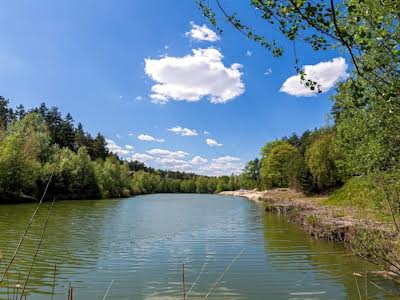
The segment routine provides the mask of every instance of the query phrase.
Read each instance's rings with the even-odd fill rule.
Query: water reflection
[[[312,237],[305,235],[301,229],[296,225],[290,223],[282,216],[270,213],[266,213],[262,215],[264,225],[265,247],[266,254],[271,258],[272,266],[277,271],[273,273],[283,272],[288,274],[286,278],[288,285],[289,295],[294,296],[299,299],[307,298],[311,295],[315,296],[324,294],[334,296],[340,299],[358,299],[359,297],[357,286],[355,281],[354,272],[360,273],[376,270],[376,266],[358,258],[345,249],[344,245],[337,243],[317,240]],[[381,277],[369,277],[375,283],[385,288],[389,293],[386,293],[371,284],[367,285],[368,293],[372,299],[394,299],[398,296],[394,296],[398,291],[393,283]],[[357,279],[360,281],[361,291],[364,295],[364,280]],[[319,287],[324,290],[319,291]]]
[[[56,202],[43,245],[29,283],[30,299],[43,299],[43,295],[49,294],[52,288],[54,263],[57,263],[56,299],[66,299],[66,290],[70,282],[74,288],[74,299],[100,299],[113,279],[113,284],[108,299],[173,299],[182,298],[182,263],[185,263],[186,290],[204,269],[190,295],[190,299],[203,299],[218,278],[243,248],[243,253],[224,276],[208,299],[351,299],[355,296],[353,272],[369,268],[364,261],[349,255],[343,247],[310,239],[298,228],[273,215],[267,215],[253,203],[240,198],[205,195],[151,195],[129,199],[90,201],[66,201]],[[0,206],[0,248],[9,259],[34,208],[32,204]],[[46,209],[42,210],[24,244],[11,272],[10,285],[15,285],[19,274],[24,278],[37,244],[43,222],[46,215]],[[383,295],[371,289],[370,293],[377,299],[384,299]],[[0,298],[6,299],[7,289],[3,286],[0,290]]]

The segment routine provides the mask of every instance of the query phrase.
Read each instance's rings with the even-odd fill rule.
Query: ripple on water
[[[119,200],[79,201],[64,201],[56,202],[43,245],[28,285],[32,300],[39,299],[50,293],[53,280],[54,264],[57,264],[56,283],[56,299],[64,299],[69,282],[75,289],[74,298],[87,300],[100,299],[113,279],[113,284],[109,294],[109,299],[176,299],[182,297],[182,263],[185,263],[186,291],[190,288],[202,269],[201,275],[190,293],[190,299],[202,299],[236,256],[243,249],[242,255],[230,268],[210,295],[209,299],[351,299],[357,298],[353,272],[366,271],[370,266],[347,252],[342,246],[310,239],[303,232],[280,217],[264,213],[257,205],[241,198],[206,195],[163,195],[145,196]],[[0,248],[8,260],[35,207],[31,204],[2,206],[0,212]],[[20,273],[24,279],[36,247],[48,204],[41,211],[21,249],[6,284],[14,287]],[[369,295],[375,299],[383,299],[382,292],[370,286]],[[0,298],[5,297],[7,290],[4,286],[0,289]],[[378,282],[389,288],[385,282]]]

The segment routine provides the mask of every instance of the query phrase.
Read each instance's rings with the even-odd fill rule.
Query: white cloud
[[[182,136],[197,136],[198,134],[196,130],[187,128],[184,128],[180,126],[176,126],[172,128],[169,128],[168,131],[170,131]]]
[[[190,164],[195,165],[201,165],[207,163],[208,161],[207,159],[200,156],[195,156],[190,160]]]
[[[204,97],[208,96],[212,103],[225,103],[242,94],[245,91],[244,84],[241,80],[241,74],[240,69],[242,65],[235,63],[228,67],[225,66],[222,61],[223,56],[219,50],[211,48],[205,49],[193,49],[191,54],[181,57],[171,57],[167,56],[159,59],[145,59],[145,73],[157,83],[151,87],[152,93],[150,96],[153,102],[161,103],[165,103],[171,100],[185,100],[191,102],[199,101]]]
[[[252,56],[252,52],[248,50],[246,52],[247,57],[248,56]]]
[[[155,161],[162,167],[160,168],[167,169],[177,171],[179,171],[192,172],[193,170],[192,166],[186,161],[181,159],[169,158],[159,158]]]
[[[203,134],[208,135],[212,134],[208,131],[203,131]]]
[[[206,140],[206,144],[210,146],[211,147],[219,147],[224,145],[220,143],[219,143],[215,140],[213,139],[207,138]]]
[[[268,75],[272,74],[272,69],[270,68],[268,68],[264,74],[264,75],[268,76]]]
[[[321,62],[317,64],[313,65],[305,65],[303,69],[306,75],[305,78],[307,80],[309,79],[317,82],[321,86],[320,88],[322,92],[326,92],[336,85],[335,84],[341,80],[346,80],[350,75],[346,72],[348,67],[344,58],[339,57],[331,60],[332,61]],[[317,89],[313,91],[308,87],[304,86],[301,82],[300,75],[296,75],[288,78],[283,84],[280,91],[284,92],[290,95],[299,96],[297,97],[303,96],[308,97],[316,95],[319,91]]]
[[[224,163],[235,162],[240,161],[240,158],[231,156],[224,156],[211,160],[214,162],[220,163]]]
[[[152,160],[155,158],[147,154],[141,153],[136,153],[134,154],[130,157],[131,162],[136,160],[141,162],[145,162],[151,160]]]
[[[197,25],[193,22],[190,22],[190,23],[192,27],[190,31],[185,33],[187,34],[185,35],[195,40],[201,41],[205,41],[214,42],[220,39],[218,35],[212,30],[210,29],[204,24],[201,26]]]
[[[147,153],[159,158],[168,158],[175,159],[187,157],[185,156],[189,155],[189,153],[182,151],[172,151],[164,149],[152,149],[147,151]]]
[[[225,157],[220,157],[213,159],[211,163],[203,166],[200,166],[199,171],[204,174],[217,176],[235,174],[241,174],[243,167],[244,169],[244,165],[239,158],[230,156],[223,156]]]
[[[126,145],[124,148],[115,143],[115,141],[110,139],[106,139],[106,146],[109,151],[119,156],[124,158],[133,152],[131,148],[130,150],[129,147],[126,147],[131,145]]]
[[[131,145],[125,145],[124,148],[128,150],[132,150],[135,148]]]
[[[157,142],[165,142],[165,140],[164,139],[156,138],[152,136],[145,134],[139,134],[137,137],[138,139],[142,141]]]
[[[134,99],[137,101],[142,101],[143,99],[143,97],[142,96],[138,96]]]

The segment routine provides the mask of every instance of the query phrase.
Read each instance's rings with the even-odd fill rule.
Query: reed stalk
[[[211,288],[204,298],[205,299],[209,298],[208,297],[214,289],[215,288],[226,273],[236,260],[240,257],[244,250],[243,248],[240,253],[234,258],[225,270],[217,280]]]
[[[53,300],[54,299],[55,289],[56,276],[57,264],[54,265],[53,279],[52,292],[51,296],[51,300]]]
[[[2,283],[10,268],[22,244],[22,243],[26,236],[40,208],[46,194],[51,181],[54,173],[54,168],[53,171],[48,181],[44,191],[40,200],[33,214],[32,215],[30,220],[21,237],[13,254],[0,280],[0,284]]]
[[[112,280],[103,298],[103,300],[105,300],[109,292],[114,281],[115,280]]]
[[[183,296],[183,300],[187,299],[186,298],[185,283],[185,265],[183,262],[182,267],[182,284]]]
[[[190,293],[196,284],[200,277],[205,267],[205,264],[207,263],[204,263],[201,270],[198,275],[196,279],[190,288],[186,296],[186,300],[189,297]]]
[[[361,292],[358,284],[357,278],[355,273],[353,273],[356,284],[357,289],[359,297],[359,300],[362,300]]]
[[[32,270],[37,256],[41,246],[44,236],[45,231],[47,227],[54,204],[55,200],[54,198],[53,200],[50,208],[45,222],[42,230],[38,245],[37,247],[30,266],[27,277],[24,284],[21,294],[20,300],[22,300],[23,296],[24,293]]]

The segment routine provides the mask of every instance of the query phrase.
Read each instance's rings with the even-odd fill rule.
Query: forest
[[[27,110],[21,105],[12,110],[7,99],[0,97],[0,202],[8,202],[35,201],[43,195],[47,185],[46,199],[92,199],[126,197],[133,195],[153,193],[211,193],[224,190],[237,188],[237,179],[233,176],[223,176],[218,178],[165,170],[156,170],[137,161],[125,161],[107,150],[105,138],[100,132],[95,136],[85,132],[81,123],[75,127],[73,117],[69,114],[63,116],[57,107],[48,108],[43,102],[39,107]]]
[[[336,92],[332,97],[332,106],[329,123],[325,127],[267,142],[260,152],[260,157],[248,162],[241,175],[222,176],[218,178],[152,169],[139,162],[124,161],[107,150],[104,136],[99,133],[95,137],[84,131],[82,124],[75,125],[70,113],[63,116],[56,106],[49,108],[44,104],[27,111],[21,105],[12,110],[7,99],[0,98],[0,201],[38,200],[51,178],[46,197],[61,199],[107,198],[158,192],[188,192],[209,193],[238,189],[264,189],[290,187],[308,194],[330,194],[341,188],[364,191],[375,185],[384,184],[388,186],[391,199],[398,189],[400,160],[400,88],[399,9],[398,1],[383,2],[354,0],[336,5],[332,2],[319,5],[306,1],[290,1],[285,7],[274,1],[253,1],[249,4],[261,13],[260,18],[270,26],[274,27],[290,41],[300,40],[311,46],[314,51],[325,51],[332,48],[341,48],[346,50],[353,67],[348,79],[338,84]],[[274,40],[269,40],[248,24],[241,21],[234,11],[229,12],[216,0],[216,6],[210,7],[206,1],[197,1],[200,11],[221,34],[219,13],[234,28],[278,57],[284,55],[284,49]],[[298,66],[298,57],[293,65],[301,76],[301,82],[316,93],[322,92],[319,83],[309,78]],[[392,206],[398,211],[400,207],[398,201]]]

